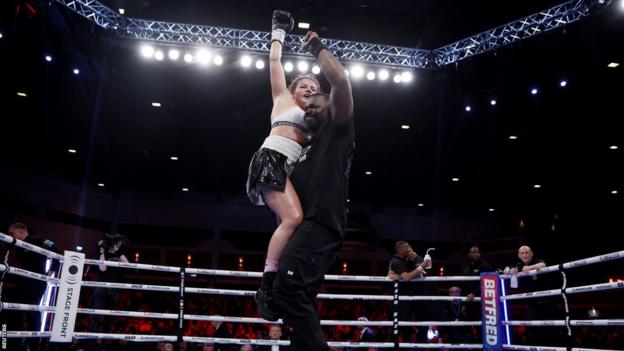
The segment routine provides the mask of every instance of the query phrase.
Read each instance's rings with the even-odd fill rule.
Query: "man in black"
[[[20,276],[6,274],[2,300],[8,302],[35,305],[39,305],[47,286],[46,282]],[[33,272],[46,275],[53,275],[58,267],[58,262],[54,259],[47,273],[46,268],[47,257],[25,249],[14,247],[9,255],[10,265]],[[20,331],[39,331],[41,326],[41,313],[37,312],[13,311],[1,311],[0,320],[7,322],[7,330]],[[61,253],[52,241],[29,234],[27,226],[22,223],[12,223],[8,229],[8,233],[14,238],[57,253]],[[27,338],[23,339],[9,339],[8,349],[26,349],[24,342],[28,342],[28,346],[31,351],[39,350],[39,338]]]
[[[510,274],[514,275],[520,272],[527,273],[532,270],[544,268],[546,267],[545,261],[534,257],[534,253],[529,246],[523,245],[518,250],[518,255],[519,261],[512,265],[508,266],[504,269],[504,274]],[[546,320],[552,318],[553,306],[554,300],[547,298],[534,298],[530,299],[526,299],[527,309],[526,320]],[[524,291],[529,292],[538,291],[547,289],[546,278],[542,275],[533,275],[528,277],[524,277],[518,280],[518,287]],[[528,341],[534,345],[543,345],[547,340],[549,331],[545,328],[537,327],[528,327]]]
[[[468,263],[462,267],[462,275],[467,276],[479,276],[485,272],[493,272],[494,270],[490,264],[482,260],[480,248],[476,246],[472,246],[469,250],[468,255]],[[468,302],[466,306],[467,319],[472,321],[481,320],[481,308],[479,303],[472,302],[475,297],[480,297],[480,281],[469,281],[464,284],[464,289],[467,293],[467,298]]]
[[[123,237],[118,234],[104,234],[103,239],[98,242],[97,249],[97,256],[100,261],[108,261],[129,263],[127,259],[120,249],[123,242]],[[96,287],[94,291],[92,299],[94,309],[115,309],[117,304],[118,298],[117,289],[102,287]],[[103,265],[98,265],[99,274],[98,275],[98,281],[105,282],[121,282],[122,275],[121,268]],[[112,316],[105,316],[93,315],[90,324],[90,332],[100,332],[107,333],[111,332],[111,328]],[[102,329],[100,331],[100,318],[103,318]]]
[[[332,265],[343,240],[346,227],[346,212],[348,185],[348,179],[354,148],[353,102],[350,83],[341,64],[322,43],[315,32],[308,32],[304,38],[303,48],[312,53],[317,59],[325,76],[331,85],[331,92],[328,99],[321,94],[311,97],[305,109],[305,120],[307,124],[318,124],[316,133],[311,143],[302,154],[290,178],[300,199],[305,219],[290,239],[281,257],[279,268],[273,287],[273,309],[292,329],[291,340],[293,349],[300,351],[309,351],[330,350],[321,329],[315,305],[315,300],[324,275]],[[331,113],[331,117],[325,117],[327,112]]]
[[[399,284],[399,296],[414,296],[419,289],[415,288],[415,283],[410,281],[415,278],[426,276],[426,271],[430,266],[430,261],[424,262],[424,258],[416,254],[409,243],[402,241],[397,241],[395,244],[395,255],[391,258],[389,267],[388,278],[392,280],[402,280]],[[418,311],[421,320],[427,319],[429,307],[419,306],[413,301],[399,301],[398,308],[398,313],[399,321],[410,321],[414,312]],[[413,327],[401,327],[401,336],[404,342],[412,342]],[[418,327],[420,341],[427,342],[426,335],[427,327]],[[418,309],[416,307],[425,307]]]

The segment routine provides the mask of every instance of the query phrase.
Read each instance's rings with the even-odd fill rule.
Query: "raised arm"
[[[272,19],[272,31],[269,64],[272,97],[274,101],[279,97],[289,94],[284,71],[281,61],[282,52],[285,36],[292,28],[294,24],[294,20],[291,16],[289,12],[279,10],[275,10]]]
[[[339,61],[327,48],[320,40],[317,33],[310,31],[305,35],[302,48],[311,52],[317,59],[325,76],[331,85],[330,100],[330,107],[334,120],[339,124],[344,122],[351,118],[353,114],[353,101],[352,92],[349,80],[342,65]]]

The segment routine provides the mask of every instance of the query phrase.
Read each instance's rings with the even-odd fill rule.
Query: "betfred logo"
[[[498,344],[498,337],[499,339],[497,324],[498,318],[497,293],[497,278],[485,278],[483,282],[484,284],[483,288],[484,292],[483,296],[485,329],[486,343],[493,346]]]
[[[501,318],[503,313],[500,300],[501,288],[501,284],[498,273],[485,273],[481,275],[481,298],[482,326],[483,351],[497,351],[502,350],[502,345],[505,339],[502,328]]]

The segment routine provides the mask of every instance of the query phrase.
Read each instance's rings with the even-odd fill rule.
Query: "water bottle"
[[[515,274],[511,276],[510,285],[511,288],[517,289],[518,287],[518,281],[517,274],[516,276]]]
[[[431,269],[432,267],[432,260],[430,254],[429,256],[429,251],[435,250],[435,248],[428,248],[424,257],[424,262],[427,262],[428,260],[428,263],[426,263],[426,269]]]

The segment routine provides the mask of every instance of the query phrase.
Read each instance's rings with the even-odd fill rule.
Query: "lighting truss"
[[[442,66],[462,60],[466,58],[490,51],[512,43],[520,41],[536,35],[556,29],[577,21],[589,15],[593,9],[599,6],[603,7],[610,4],[612,0],[572,0],[551,8],[507,24],[472,36],[439,48],[433,51],[436,66]]]
[[[331,39],[323,39],[324,44],[342,60],[378,65],[411,68],[441,67],[483,53],[491,51],[501,47],[575,22],[589,15],[594,9],[608,6],[613,0],[571,0],[551,8],[493,29],[472,36],[433,50],[428,50]],[[263,53],[269,53],[270,33],[266,32],[138,19],[122,16],[96,0],[55,0],[68,8],[103,28],[115,31],[120,37],[160,43],[239,49]],[[284,53],[287,56],[306,56],[299,46],[303,36],[287,35]]]

